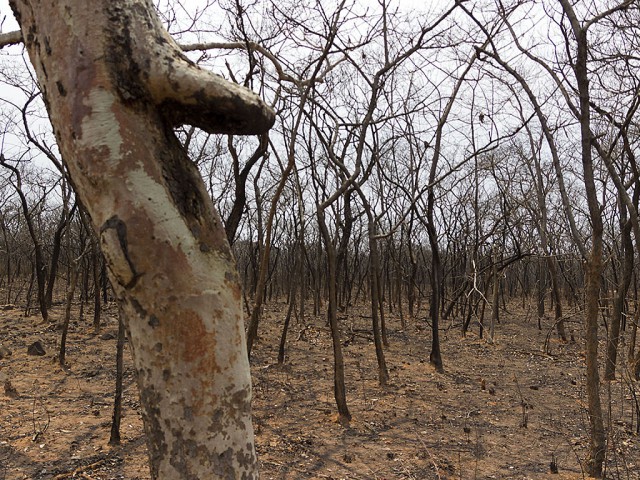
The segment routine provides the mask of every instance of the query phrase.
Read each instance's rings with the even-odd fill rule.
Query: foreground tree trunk
[[[86,207],[101,243],[113,287],[125,314],[137,374],[153,479],[222,478],[258,478],[250,413],[251,386],[244,340],[240,284],[225,232],[198,172],[173,133],[174,126],[185,122],[212,132],[242,134],[265,132],[273,123],[273,113],[253,94],[193,65],[162,27],[149,0],[66,0],[54,2],[14,0],[10,1],[41,87],[61,152],[77,194]]]

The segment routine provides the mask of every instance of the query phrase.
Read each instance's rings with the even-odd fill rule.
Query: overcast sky
[[[5,33],[14,30],[18,30],[18,25],[9,6],[8,0],[0,0],[0,21],[2,21],[2,32]]]

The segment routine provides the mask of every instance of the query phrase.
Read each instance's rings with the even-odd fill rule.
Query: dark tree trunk
[[[330,327],[332,339],[334,362],[334,394],[338,411],[340,424],[348,424],[351,420],[351,415],[348,408],[346,398],[346,389],[344,375],[344,364],[341,335],[337,315],[337,286],[336,277],[337,261],[335,247],[331,239],[326,223],[323,210],[318,209],[317,214],[319,228],[324,242],[327,256],[328,278],[328,300],[327,319]]]
[[[123,386],[124,364],[123,360],[125,339],[125,323],[123,310],[120,308],[118,319],[118,329],[116,349],[116,380],[115,387],[114,404],[110,434],[109,445],[120,445],[121,438],[120,433],[120,427],[122,415],[122,402]]]
[[[625,300],[631,281],[634,265],[634,248],[631,236],[631,230],[632,226],[630,220],[626,220],[622,226],[621,231],[622,269],[622,275],[616,292],[613,301],[613,309],[609,326],[604,379],[610,381],[615,379],[621,323],[624,312]]]

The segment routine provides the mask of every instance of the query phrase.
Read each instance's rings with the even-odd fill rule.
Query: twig
[[[416,432],[417,437],[419,441],[429,456],[432,463],[434,465],[435,473],[438,479],[442,479],[440,474],[438,465],[434,457],[430,451],[425,443]]]
[[[527,428],[528,426],[528,414],[527,412],[528,408],[528,404],[525,400],[522,393],[517,377],[514,374],[514,380],[516,384],[518,393],[520,397],[522,412],[522,417],[523,415],[522,421],[520,427]]]
[[[34,393],[32,412],[32,422],[34,434],[32,438],[32,442],[36,442],[42,434],[44,434],[48,429],[50,424],[51,418],[50,414],[43,402],[41,398]],[[47,422],[42,427],[40,424],[36,425],[36,420],[35,416],[36,412],[36,405],[39,400],[40,404],[47,416]]]
[[[473,270],[473,288],[468,292],[466,296],[469,297],[474,291],[478,293],[485,302],[485,303],[489,303],[488,301],[482,292],[478,289],[477,284],[477,274],[478,274],[475,262],[475,260],[472,260]]]
[[[54,480],[61,480],[74,477],[79,474],[83,479],[84,478],[91,480],[91,477],[85,474],[86,471],[95,469],[103,463],[104,463],[105,459],[101,459],[91,464],[83,466],[77,468],[71,472],[60,474],[54,477]]]

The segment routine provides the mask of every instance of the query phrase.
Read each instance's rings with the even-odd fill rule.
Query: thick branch
[[[154,103],[160,106],[169,122],[175,125],[184,124],[194,125],[210,133],[259,134],[266,132],[274,123],[275,113],[255,94],[242,86],[226,81],[221,77],[197,66],[184,55],[180,47],[162,26],[156,14],[131,15],[129,22],[115,22],[117,29],[110,37],[113,49],[115,67],[125,80],[133,75],[145,80],[147,92]],[[115,19],[125,13],[109,7]],[[137,96],[138,92],[123,91],[123,96]]]
[[[0,35],[0,48],[20,43],[22,42],[22,36],[21,31],[12,31],[14,32],[2,33]]]
[[[196,126],[210,133],[251,134],[260,134],[268,131],[275,121],[275,113],[256,94],[241,86],[227,81],[215,74],[199,67],[182,54],[182,49],[161,26],[155,17],[140,18],[132,15],[133,28],[122,28],[118,35],[112,36],[113,48],[113,61],[121,61],[123,77],[135,74],[146,77],[150,97],[164,109],[169,120],[173,125],[188,124]],[[0,48],[23,42],[21,31],[0,34]],[[128,100],[139,96],[139,92],[121,91],[122,95]],[[264,49],[260,49],[276,63],[278,61]],[[198,49],[192,46],[185,46],[184,51]],[[296,81],[283,73],[285,80]],[[149,51],[153,52],[152,57],[147,56]]]

